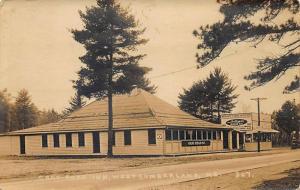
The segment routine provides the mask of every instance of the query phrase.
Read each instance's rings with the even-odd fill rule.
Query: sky
[[[300,100],[299,94],[282,94],[283,89],[300,70],[290,70],[282,77],[276,81],[272,81],[265,86],[249,91],[244,90],[244,86],[250,83],[242,78],[255,69],[257,58],[262,58],[268,55],[274,55],[281,50],[275,45],[269,42],[264,42],[255,49],[248,43],[234,44],[227,47],[218,59],[202,69],[196,69],[196,55],[198,41],[191,33],[202,25],[210,24],[222,19],[222,15],[218,11],[218,6],[215,1],[199,0],[164,0],[121,0],[121,6],[130,6],[130,10],[136,17],[142,26],[147,28],[144,37],[150,39],[147,44],[139,48],[140,52],[148,54],[139,64],[154,69],[148,76],[154,84],[158,86],[156,96],[172,104],[177,106],[178,96],[184,88],[188,88],[195,82],[205,78],[214,67],[221,67],[224,72],[228,74],[233,84],[238,85],[236,92],[239,96],[236,107],[232,112],[256,112],[256,102],[250,100],[251,98],[260,97],[268,98],[260,104],[262,112],[269,113],[279,109],[286,100]],[[48,109],[53,108],[61,112],[68,105],[68,101],[74,93],[71,80],[76,79],[76,73],[79,69],[81,64],[78,58],[85,52],[83,47],[73,39],[69,30],[73,28],[81,28],[82,24],[77,10],[85,10],[85,7],[95,4],[95,0],[8,0],[4,2],[0,0],[0,89],[6,88],[15,97],[20,89],[24,88],[28,90],[34,103],[41,109]],[[191,69],[161,77],[161,75],[191,67],[195,67]]]

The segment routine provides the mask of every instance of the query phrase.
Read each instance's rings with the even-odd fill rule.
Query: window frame
[[[124,145],[128,146],[132,145],[132,139],[131,130],[124,130]]]
[[[60,134],[58,133],[54,133],[53,136],[53,147],[55,148],[59,148],[60,146]]]
[[[72,133],[65,133],[65,141],[66,145],[65,143],[66,147],[67,148],[72,148],[73,146],[72,137]]]
[[[183,129],[179,130],[179,140],[186,140],[185,130],[181,130]]]
[[[48,134],[43,134],[41,135],[42,139],[42,148],[48,148]]]
[[[156,129],[151,128],[153,129],[148,129],[148,144],[151,145],[156,145],[157,141],[156,143]]]
[[[215,130],[213,130],[212,138],[213,140],[217,140],[217,131]]]
[[[83,132],[78,132],[78,147],[85,147],[85,133]]]
[[[202,135],[202,139],[204,140],[208,140],[208,131],[207,130],[203,130]]]
[[[212,132],[213,131],[209,130],[207,132],[207,140],[212,140]]]
[[[170,129],[165,129],[165,140],[168,141],[172,141],[173,140],[172,137],[172,130]]]
[[[197,140],[202,140],[203,139],[202,130],[197,129],[197,136],[196,134]]]
[[[173,140],[179,140],[179,135],[180,137],[179,132],[179,130],[177,129],[173,129],[172,132],[173,136],[172,134]]]

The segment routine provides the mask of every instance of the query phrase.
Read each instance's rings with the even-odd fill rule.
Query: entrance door
[[[228,131],[223,131],[223,149],[228,149]]]
[[[236,131],[233,131],[232,134],[232,147],[233,149],[237,149],[237,142],[238,144],[237,139],[237,135],[238,135]]]
[[[93,132],[93,153],[100,153],[100,139],[99,132]]]
[[[244,137],[245,139],[244,133],[239,133],[239,145],[240,149],[244,149]]]
[[[20,137],[20,154],[25,154],[26,153],[25,148],[25,137],[26,136],[22,135]]]

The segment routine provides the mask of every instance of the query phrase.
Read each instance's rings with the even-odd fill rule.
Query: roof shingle
[[[114,129],[133,128],[138,128],[161,127],[167,126],[182,127],[215,128],[225,128],[220,125],[210,123],[199,119],[185,112],[174,106],[169,104],[153,95],[141,89],[135,89],[131,94],[117,95],[113,97],[113,125]],[[108,128],[108,116],[107,112],[108,106],[107,98],[101,100],[95,101],[76,111],[66,118],[54,123],[38,126],[22,130],[12,132],[9,134],[41,133],[67,131],[82,131],[105,130]]]

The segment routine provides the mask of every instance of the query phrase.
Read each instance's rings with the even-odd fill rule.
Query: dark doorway
[[[25,154],[26,153],[25,148],[25,137],[26,136],[22,135],[20,137],[20,154]]]
[[[93,132],[93,153],[100,153],[100,139],[99,132]]]
[[[233,131],[232,134],[232,147],[233,149],[237,149],[237,142],[238,144],[237,139],[237,135],[238,135],[236,131]]]
[[[223,131],[223,149],[228,149],[228,131]]]
[[[244,149],[244,133],[239,133],[239,147],[241,150]]]

